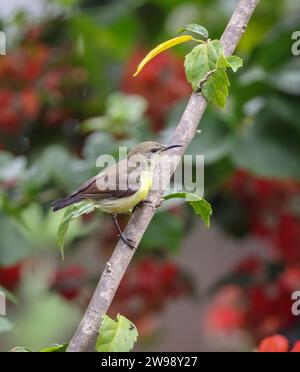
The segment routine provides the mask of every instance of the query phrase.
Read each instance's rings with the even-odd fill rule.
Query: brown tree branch
[[[107,263],[106,268],[102,274],[89,305],[71,341],[67,350],[69,352],[77,352],[88,351],[92,345],[94,345],[103,316],[107,311],[112,301],[121,280],[134,254],[134,250],[130,249],[120,240],[117,245],[109,262]],[[171,143],[184,145],[183,147],[174,149],[172,154],[183,156],[186,149],[195,135],[199,123],[207,106],[206,100],[199,94],[193,93],[190,98],[182,117],[171,139]],[[245,31],[251,16],[259,0],[240,0],[221,38],[225,54],[227,56],[231,55],[237,46],[240,39]],[[144,206],[135,210],[125,230],[126,237],[133,240],[136,246],[139,244],[147,228],[156,211],[150,205],[146,204]],[[162,197],[163,191],[150,191],[149,198],[154,205],[158,205]],[[165,162],[160,165],[160,174],[164,174],[168,170],[168,166]],[[163,190],[170,180],[168,176],[168,179],[163,180]]]

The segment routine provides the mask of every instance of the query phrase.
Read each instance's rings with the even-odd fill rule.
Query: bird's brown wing
[[[139,187],[139,182],[128,184],[128,172],[126,158],[119,163],[107,168],[101,172],[84,183],[80,188],[70,195],[70,197],[79,196],[83,198],[92,199],[97,199],[116,198],[129,196],[133,194],[138,191]]]

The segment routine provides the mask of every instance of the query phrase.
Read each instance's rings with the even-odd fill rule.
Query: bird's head
[[[143,142],[138,144],[132,149],[128,155],[128,160],[129,164],[128,165],[129,169],[135,170],[138,172],[142,170],[149,171],[153,172],[162,154],[171,149],[178,147],[182,147],[182,145],[175,144],[173,145],[167,145],[161,144],[157,142],[152,141]]]
[[[153,141],[149,141],[145,142],[142,142],[138,144],[130,151],[129,156],[130,157],[134,155],[141,155],[147,158],[148,159],[150,159],[154,157],[154,155],[159,155],[168,150],[178,147],[182,147],[183,146],[178,144],[170,145],[166,145]]]

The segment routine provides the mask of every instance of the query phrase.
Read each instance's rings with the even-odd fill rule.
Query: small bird
[[[63,199],[57,200],[52,203],[53,211],[57,211],[70,205],[85,200],[92,200],[96,202],[99,209],[112,215],[113,220],[124,243],[130,247],[135,248],[132,241],[126,238],[119,225],[117,219],[117,214],[131,212],[135,206],[144,201],[148,194],[152,186],[153,174],[155,167],[162,153],[167,150],[178,147],[182,147],[182,145],[165,145],[152,141],[148,141],[137,144],[129,153],[126,159],[122,160],[118,163],[106,168],[97,175],[87,181],[73,193]]]

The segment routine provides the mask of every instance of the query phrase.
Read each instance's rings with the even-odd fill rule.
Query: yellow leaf
[[[138,66],[136,71],[133,76],[137,76],[143,68],[149,61],[162,52],[176,45],[183,43],[187,41],[193,40],[193,37],[190,35],[184,35],[182,36],[176,37],[169,40],[165,42],[160,44],[155,48],[148,53],[140,63]]]

